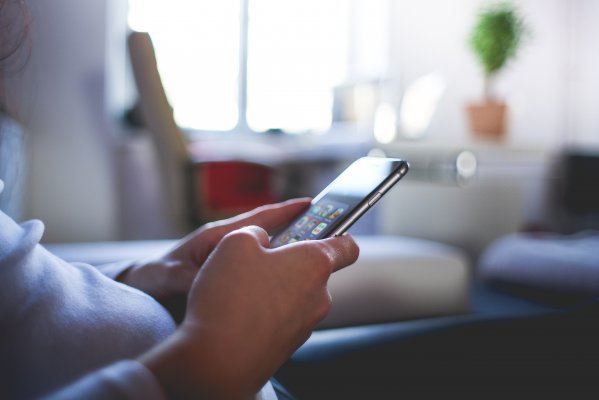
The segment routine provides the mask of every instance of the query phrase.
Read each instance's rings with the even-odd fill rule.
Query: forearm
[[[155,376],[160,383],[170,399],[252,399],[265,382],[248,382],[248,374],[239,369],[234,357],[227,356],[226,352],[221,350],[212,338],[201,338],[196,337],[190,338],[188,333],[179,330],[160,345],[141,356],[138,360],[147,367]]]
[[[124,360],[88,374],[57,391],[43,397],[44,400],[93,399],[112,399],[116,398],[123,399],[166,400],[166,394],[153,374],[144,366],[137,362],[130,360]]]

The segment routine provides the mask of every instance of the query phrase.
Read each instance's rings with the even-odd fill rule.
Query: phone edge
[[[371,208],[396,184],[406,175],[409,170],[409,164],[406,160],[401,160],[401,164],[395,173],[382,182],[371,194],[368,198],[363,200],[362,204],[358,207],[337,227],[328,235],[325,238],[340,236],[347,232],[356,221],[360,218]],[[380,193],[380,197],[376,198],[377,193]]]

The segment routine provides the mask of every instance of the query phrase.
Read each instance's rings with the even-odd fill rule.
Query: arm
[[[44,400],[55,400],[80,399],[84,398],[88,400],[119,399],[167,400],[166,394],[151,372],[137,361],[129,360],[125,360],[113,364],[85,376],[71,384],[45,397]]]
[[[141,290],[158,299],[163,299],[174,296],[187,294],[200,267],[222,238],[229,233],[244,226],[257,225],[269,232],[287,223],[309,205],[309,198],[291,200],[276,204],[264,206],[232,218],[207,224],[191,233],[177,243],[171,251],[159,257],[132,262],[117,263],[99,267],[103,273],[123,283]]]
[[[93,373],[58,392],[58,396],[80,398],[115,390],[124,395],[137,393],[147,387],[162,387],[173,398],[194,394],[202,394],[209,398],[242,398],[256,393],[282,362],[307,338],[313,326],[328,310],[330,300],[326,288],[326,281],[331,271],[352,262],[357,255],[357,249],[350,237],[340,238],[327,242],[307,242],[271,250],[265,229],[271,229],[289,221],[307,206],[308,200],[297,200],[263,207],[235,218],[202,227],[184,239],[161,259],[165,261],[163,267],[173,263],[194,271],[197,276],[189,297],[189,308],[183,325],[165,342],[140,357],[141,364],[131,361],[127,363],[131,379],[117,379],[121,374],[110,373],[114,366]],[[165,284],[167,274],[161,279],[149,280],[154,285]],[[143,277],[152,279],[147,268]],[[252,224],[262,226],[247,228],[240,228]]]
[[[357,247],[349,235],[322,241],[302,242],[270,250],[268,234],[262,229],[254,226],[235,231],[225,236],[209,257],[194,282],[190,294],[185,320],[176,333],[158,347],[139,358],[155,375],[172,398],[247,398],[254,394],[292,353],[308,339],[315,324],[327,314],[331,301],[326,285],[331,272],[354,262],[358,255]]]

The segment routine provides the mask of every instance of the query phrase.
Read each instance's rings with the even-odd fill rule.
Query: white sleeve
[[[142,364],[133,360],[123,360],[89,374],[43,399],[52,400],[84,399],[93,400],[132,400],[136,399],[151,400],[163,400],[167,398],[161,386],[153,374]]]
[[[142,364],[133,360],[124,360],[89,374],[43,399],[44,400],[76,400],[81,399],[96,400],[167,400],[167,397],[160,384],[152,373]],[[267,383],[255,396],[255,400],[276,400],[277,396],[271,383]]]
[[[95,269],[96,268],[103,274],[111,279],[116,280],[118,276],[122,273],[132,265],[132,261],[127,260],[125,261],[117,262],[105,264],[95,265]]]

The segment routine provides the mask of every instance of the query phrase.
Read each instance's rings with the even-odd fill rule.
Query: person
[[[113,269],[106,273],[117,274],[118,281],[109,279],[91,266],[68,264],[49,253],[38,243],[44,226],[37,220],[19,225],[0,212],[0,279],[2,334],[1,342],[3,391],[11,398],[35,397],[65,385],[82,374],[112,364],[80,379],[55,395],[60,398],[113,398],[116,394],[133,398],[160,398],[159,393],[171,398],[246,398],[259,390],[276,370],[309,336],[316,323],[327,314],[330,304],[326,283],[330,273],[354,262],[359,251],[350,236],[294,244],[270,250],[267,230],[287,222],[308,204],[306,198],[263,207],[232,219],[205,225],[184,239],[172,250],[160,258],[132,264],[121,271]],[[188,306],[183,323],[177,328],[169,315],[155,299],[189,291]]]
[[[309,205],[309,199],[296,199],[262,207],[230,219],[204,225],[184,238],[166,254],[153,259],[96,267],[78,263],[67,263],[47,251],[40,243],[44,228],[43,223],[36,220],[19,223],[0,210],[0,381],[0,397],[25,399],[37,397],[103,399],[125,398],[140,399],[191,398],[227,399],[272,398],[277,396],[269,379],[283,362],[309,337],[313,328],[327,313],[332,303],[326,284],[331,273],[356,261],[360,250],[350,236],[296,243],[274,249],[269,245],[269,231],[288,223]],[[187,305],[183,321],[178,325],[161,302],[174,296],[185,296]],[[18,48],[0,37],[1,59],[5,64]],[[12,2],[0,0],[0,11]],[[11,3],[23,7],[21,0]],[[0,180],[0,197],[4,185]]]

